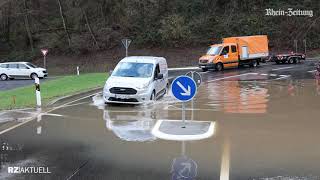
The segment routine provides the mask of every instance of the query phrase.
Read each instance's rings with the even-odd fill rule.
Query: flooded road
[[[222,180],[285,179],[320,179],[320,146],[318,142],[320,122],[320,84],[309,71],[314,70],[307,64],[276,70],[280,66],[265,67],[256,69],[232,70],[221,73],[213,72],[203,73],[203,84],[198,88],[198,92],[194,100],[186,104],[186,120],[214,121],[216,125],[214,135],[208,139],[197,141],[169,141],[158,139],[152,135],[151,131],[157,120],[180,120],[182,115],[181,104],[174,99],[168,94],[159,101],[139,106],[104,105],[100,93],[51,112],[60,116],[52,116],[44,115],[40,118],[1,135],[1,179],[135,179],[143,180],[188,179],[218,179]],[[49,172],[45,174],[8,174],[8,168],[13,166],[26,166],[47,167]]]

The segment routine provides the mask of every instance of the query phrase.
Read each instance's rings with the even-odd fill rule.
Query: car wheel
[[[153,91],[150,97],[151,102],[152,101],[155,101],[156,97],[155,99],[155,91]]]
[[[216,64],[216,70],[218,71],[222,71],[224,69],[223,64],[219,62],[219,63]]]
[[[208,71],[208,69],[206,68],[202,68],[203,73],[204,72]]]
[[[2,79],[0,80],[4,80],[3,81],[8,79],[8,76],[5,74],[1,74],[0,78]]]
[[[277,60],[276,62],[275,60],[276,64],[280,64],[280,61]]]
[[[39,76],[35,73],[32,73],[30,76],[31,79],[34,79],[38,77]]]

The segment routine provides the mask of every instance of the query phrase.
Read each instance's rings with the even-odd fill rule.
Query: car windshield
[[[29,67],[36,68],[37,68],[37,66],[31,63],[26,63]]]
[[[218,55],[221,49],[221,46],[213,46],[209,47],[209,48],[206,54],[209,55]]]
[[[153,64],[149,63],[143,63],[125,62],[121,62],[112,74],[112,76],[127,77],[136,77],[145,78],[150,77],[152,76],[153,68]]]

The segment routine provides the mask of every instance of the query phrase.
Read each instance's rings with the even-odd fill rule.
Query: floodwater
[[[43,116],[41,121],[36,121],[20,128],[19,133],[12,132],[2,135],[2,142],[7,142],[7,146],[16,147],[16,151],[10,153],[4,158],[8,161],[2,164],[1,178],[14,179],[18,176],[6,175],[5,167],[16,164],[49,166],[51,174],[41,175],[19,175],[18,177],[34,179],[40,178],[57,179],[124,179],[154,180],[176,179],[202,179],[239,180],[246,179],[267,180],[275,180],[320,179],[320,144],[318,139],[320,135],[320,113],[319,109],[320,95],[320,83],[313,78],[292,80],[291,78],[275,80],[280,77],[252,74],[248,74],[238,77],[236,73],[235,77],[217,80],[205,76],[204,83],[199,87],[197,97],[186,105],[186,120],[216,121],[215,134],[206,140],[178,142],[158,139],[150,133],[156,121],[161,119],[174,120],[181,120],[181,103],[175,101],[171,96],[167,95],[157,102],[139,106],[104,105],[100,94],[53,112],[63,116]],[[42,126],[39,134],[39,126]]]

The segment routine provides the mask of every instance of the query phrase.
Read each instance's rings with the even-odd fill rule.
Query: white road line
[[[69,102],[62,105],[49,110],[43,113],[43,114],[48,113],[61,108],[65,107],[65,106],[78,101],[92,96],[97,94],[99,93],[96,93],[83,97],[80,98]],[[9,131],[21,126],[31,121],[35,120],[35,118],[33,117],[28,120],[21,123],[15,125],[0,132],[0,135],[5,134],[3,133],[9,132]]]
[[[183,67],[181,68],[168,68],[168,70],[188,70],[191,69],[189,70],[194,69],[199,69],[199,67]]]
[[[270,74],[270,76],[275,77],[279,75],[276,74]]]
[[[273,69],[271,70],[274,71],[286,69],[295,68],[291,66],[289,67],[285,67]]]
[[[312,71],[307,71],[310,73],[316,72],[318,70],[310,70]]]
[[[268,74],[259,74],[263,76],[268,76]]]
[[[285,79],[291,76],[289,75],[278,75],[281,77],[274,79],[277,80]]]
[[[242,74],[236,75],[220,78],[215,79],[208,81],[207,82],[207,83],[212,82],[213,82],[225,79],[229,79],[230,78],[243,76],[248,75],[255,75],[258,73],[246,73]]]

